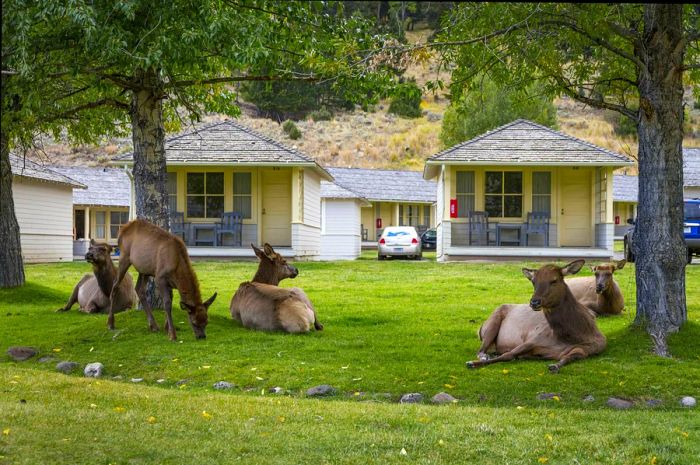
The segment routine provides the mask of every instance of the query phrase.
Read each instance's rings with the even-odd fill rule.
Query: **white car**
[[[383,260],[389,257],[406,256],[410,258],[418,259],[422,258],[421,241],[419,236],[415,228],[410,226],[391,226],[384,229],[378,242],[378,259]]]

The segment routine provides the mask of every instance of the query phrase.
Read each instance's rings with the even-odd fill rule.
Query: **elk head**
[[[180,305],[182,310],[186,311],[188,314],[190,324],[197,339],[202,339],[206,338],[205,329],[208,323],[208,308],[213,303],[217,296],[216,291],[208,300],[202,303],[192,305],[185,302],[181,301]]]
[[[253,281],[268,284],[276,285],[282,280],[288,278],[295,278],[298,274],[298,269],[288,263],[280,254],[276,253],[268,243],[264,243],[263,250],[259,249],[252,244],[251,245],[256,255],[260,260],[258,271]]]
[[[625,259],[615,262],[606,263],[590,267],[595,276],[595,281],[596,285],[595,289],[597,294],[601,294],[611,288],[613,281],[613,273],[617,270],[622,269],[626,263]]]
[[[106,243],[99,243],[92,239],[90,241],[90,246],[85,256],[87,262],[92,264],[96,268],[100,267],[107,263],[111,263],[111,254],[113,249],[112,246]]]
[[[554,308],[559,305],[567,291],[567,286],[564,280],[564,276],[576,274],[581,269],[585,262],[584,260],[576,260],[563,267],[550,264],[543,266],[537,270],[523,268],[522,272],[533,284],[534,288],[534,292],[530,300],[530,307],[535,311]]]

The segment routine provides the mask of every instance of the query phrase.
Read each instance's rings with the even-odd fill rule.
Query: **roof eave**
[[[54,180],[49,180],[42,178],[21,174],[17,174],[13,173],[12,175],[15,177],[19,177],[36,181],[41,182],[52,184],[67,186],[72,188],[81,189],[87,189],[87,186],[77,182],[66,182]]]
[[[451,165],[491,166],[567,166],[590,167],[614,167],[633,166],[635,162],[631,161],[589,162],[516,162],[484,161],[462,160],[427,160],[425,170],[427,170],[428,166]]]

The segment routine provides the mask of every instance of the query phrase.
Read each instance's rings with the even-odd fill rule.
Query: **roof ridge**
[[[384,171],[413,173],[417,173],[422,175],[422,171],[410,170],[402,170],[382,168],[372,168],[350,167],[337,167],[327,166],[324,168],[328,169],[354,170],[375,171]]]
[[[228,123],[234,126],[243,131],[253,135],[266,141],[278,147],[293,153],[301,157],[307,161],[317,163],[314,159],[302,152],[297,149],[290,147],[283,143],[278,141],[255,130],[239,123],[229,119],[227,119],[222,123]]]

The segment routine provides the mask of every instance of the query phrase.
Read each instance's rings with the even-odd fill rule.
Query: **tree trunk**
[[[10,165],[8,141],[6,133],[2,131],[0,135],[0,245],[0,288],[22,286],[25,281],[19,229],[14,207],[12,187],[12,174]]]
[[[682,74],[684,48],[682,22],[683,5],[647,4],[644,8],[644,31],[641,42],[634,51],[644,64],[639,75],[640,108],[639,113],[639,195],[638,216],[634,239],[634,251],[636,258],[637,312],[635,323],[644,326],[654,341],[656,354],[669,357],[666,335],[679,329],[687,319],[685,282],[686,249],[683,236],[683,185],[682,152],[683,97]]]
[[[133,91],[130,111],[134,152],[134,163],[133,170],[135,190],[136,216],[149,221],[169,231],[168,196],[166,186],[166,166],[164,145],[165,135],[162,118],[162,100],[164,96],[161,79],[155,69],[138,71],[136,77],[140,84],[140,90]],[[148,282],[147,293],[151,308],[162,308],[162,303],[154,282],[151,277]]]
[[[25,282],[25,278],[21,251],[20,234],[14,206],[12,187],[12,174],[9,156],[9,141],[7,132],[1,128],[0,133],[0,288],[22,286]],[[10,110],[6,107],[5,82],[7,77],[3,75],[0,90],[0,96],[3,112]]]

